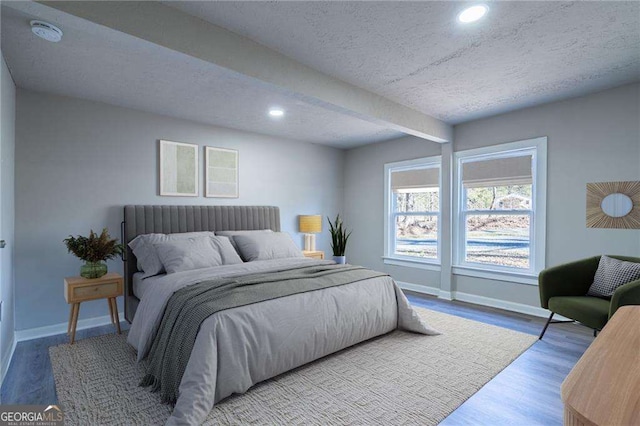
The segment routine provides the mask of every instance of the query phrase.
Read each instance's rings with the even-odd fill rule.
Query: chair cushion
[[[640,263],[634,263],[616,259],[604,255],[601,256],[598,268],[595,274],[594,281],[590,287],[587,294],[591,296],[604,297],[611,297],[617,288],[627,283],[640,279]]]
[[[608,319],[610,301],[602,298],[587,296],[558,296],[549,299],[549,310],[571,319],[573,319],[591,328],[602,330]]]

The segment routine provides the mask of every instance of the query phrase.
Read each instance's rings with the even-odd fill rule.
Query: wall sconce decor
[[[587,192],[586,215],[587,227],[592,228],[640,229],[640,182],[636,181],[629,181],[625,182],[611,182],[587,183]]]

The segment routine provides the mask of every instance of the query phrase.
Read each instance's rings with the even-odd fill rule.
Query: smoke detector
[[[53,25],[46,22],[35,20],[30,21],[31,28],[33,33],[39,37],[51,42],[59,42],[62,38],[63,33],[60,29]]]

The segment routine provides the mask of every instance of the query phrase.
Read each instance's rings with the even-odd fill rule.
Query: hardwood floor
[[[543,340],[536,343],[443,421],[441,425],[561,425],[563,410],[560,394],[560,384],[593,340],[592,330],[577,324],[556,324],[550,326]],[[58,402],[47,347],[67,342],[69,337],[63,334],[19,343],[17,347],[0,392],[0,404],[50,404]],[[461,302],[444,300],[408,292],[408,297],[412,304],[450,314],[531,334],[538,335],[544,324],[544,319]],[[77,339],[85,338],[113,332],[113,325],[78,331]],[[123,329],[129,328],[123,322]]]
[[[560,385],[578,360],[593,340],[592,329],[574,323],[550,325],[543,339],[537,342],[444,420],[441,425],[559,425],[563,424],[563,406],[560,396]],[[409,300],[415,305],[538,336],[547,319],[454,301],[449,301],[407,293]]]
[[[48,351],[48,347],[70,342],[67,334],[61,334],[53,336],[41,338],[18,343],[0,390],[0,404],[57,404],[57,398],[51,365]],[[112,324],[76,331],[76,341],[81,339],[115,332],[114,326]],[[124,321],[121,325],[123,330],[128,330],[129,324]]]

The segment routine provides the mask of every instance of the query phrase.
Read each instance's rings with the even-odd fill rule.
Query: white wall
[[[345,223],[353,232],[347,247],[347,259],[349,263],[361,265],[391,274],[396,280],[440,289],[440,272],[383,264],[384,244],[384,163],[438,155],[442,154],[440,144],[410,136],[386,142],[364,146],[347,151],[345,169]]]
[[[301,246],[303,236],[297,233],[297,214],[318,214],[334,216],[342,209],[344,152],[338,149],[296,141],[290,141],[217,127],[76,99],[18,89],[17,99],[16,146],[16,329],[21,330],[67,322],[68,309],[63,296],[62,277],[78,274],[81,262],[65,250],[62,240],[70,234],[84,234],[107,226],[112,236],[119,236],[124,204],[178,204],[275,205],[280,207],[283,230],[289,232]],[[197,144],[238,149],[240,161],[240,199],[217,199],[158,196],[157,148],[158,138]],[[82,303],[80,319],[107,315],[106,301]],[[328,232],[318,235],[318,248],[330,253]],[[122,261],[109,261],[110,270],[122,272]],[[200,155],[200,182],[204,181],[202,149]]]
[[[457,151],[543,136],[548,136],[547,244],[546,265],[550,266],[585,257],[604,253],[640,256],[640,230],[587,229],[585,220],[586,186],[587,182],[640,180],[640,84],[634,84],[583,97],[522,110],[455,126],[453,148]],[[354,230],[347,256],[351,261],[388,272],[399,281],[430,287],[427,291],[432,293],[439,288],[446,292],[451,291],[538,307],[539,299],[537,286],[448,274],[448,265],[444,265],[442,276],[435,272],[399,266],[387,266],[382,263],[383,245],[383,167],[385,163],[439,154],[441,146],[414,138],[404,138],[362,147],[347,151],[345,170],[345,210],[348,223]],[[450,241],[442,240],[443,251],[450,250]],[[450,289],[447,280],[451,277]]]
[[[454,146],[457,151],[542,136],[548,136],[547,233],[546,266],[553,266],[569,261],[599,254],[615,254],[640,256],[640,230],[592,229],[585,227],[586,184],[590,182],[640,180],[640,84],[632,84],[587,96],[539,106],[454,126]],[[533,286],[458,276],[454,276],[454,285],[457,291],[539,306],[538,288]]]
[[[3,57],[0,51],[1,62],[0,67],[0,157],[2,161],[0,165],[0,187],[1,207],[0,238],[6,241],[6,247],[0,250],[2,258],[0,274],[2,282],[0,297],[2,301],[2,316],[0,320],[0,381],[4,377],[10,358],[14,337],[14,272],[13,267],[14,257],[14,167],[15,129],[15,104],[16,88]]]

